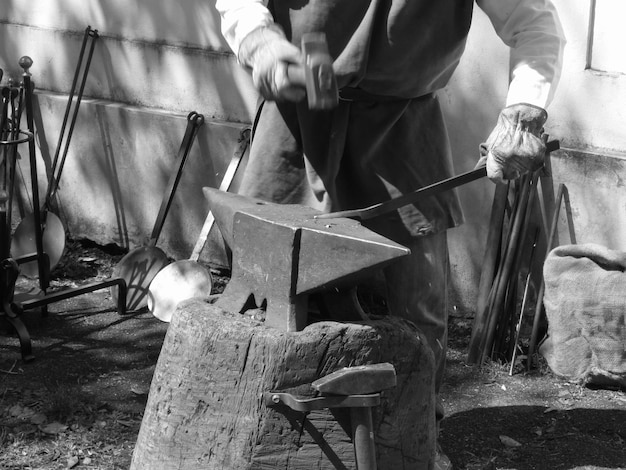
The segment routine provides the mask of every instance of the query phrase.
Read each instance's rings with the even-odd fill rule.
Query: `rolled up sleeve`
[[[511,48],[510,61],[510,81],[506,104],[529,103],[544,108],[551,102],[560,77],[565,39],[557,12],[550,0],[477,0],[477,4],[489,17],[499,37]]]
[[[237,56],[240,44],[243,39],[253,30],[273,23],[273,18],[267,7],[267,0],[216,0],[216,8],[220,15],[221,19],[221,31],[228,44]]]

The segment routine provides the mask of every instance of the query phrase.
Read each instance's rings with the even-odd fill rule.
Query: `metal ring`
[[[12,140],[0,141],[0,145],[15,145],[28,142],[33,140],[34,136],[32,132],[24,130],[18,130],[18,133],[23,134],[27,137],[25,137],[20,139]]]

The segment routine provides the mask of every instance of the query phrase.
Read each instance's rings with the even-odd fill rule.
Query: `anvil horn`
[[[236,213],[248,209],[255,204],[267,204],[264,201],[223,191],[209,187],[204,187],[203,192],[209,203],[210,210],[213,214],[216,223],[227,246],[232,249],[233,245],[233,223]]]
[[[291,331],[301,330],[306,324],[306,296],[312,292],[359,279],[363,274],[410,253],[408,249],[364,227],[357,221],[345,218],[317,220],[313,217],[321,212],[302,205],[277,204],[204,187],[204,192],[225,241],[233,253],[232,277],[218,303],[227,310],[241,312],[252,294],[258,304],[263,299],[267,299],[266,324]]]

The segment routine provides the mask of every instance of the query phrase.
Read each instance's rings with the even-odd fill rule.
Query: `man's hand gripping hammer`
[[[325,110],[335,108],[338,103],[338,89],[335,75],[332,64],[333,62],[329,52],[325,33],[307,33],[302,36],[301,42],[304,61],[302,65],[290,65],[287,71],[290,81],[305,87],[309,109],[318,110]]]

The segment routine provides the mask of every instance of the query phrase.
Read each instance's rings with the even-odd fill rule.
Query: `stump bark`
[[[398,318],[388,317],[361,323],[320,322],[311,324],[299,332],[286,332],[267,327],[253,317],[224,311],[203,300],[195,299],[181,305],[172,319],[158,360],[131,465],[131,470],[266,469],[355,469],[347,410],[339,409],[301,413],[285,408],[270,408],[263,405],[262,394],[269,391],[282,391],[305,397],[314,395],[309,383],[344,367],[387,362],[395,366],[398,386],[382,392],[381,405],[373,409],[378,469],[431,469],[435,446],[434,360],[426,341],[413,324]]]

